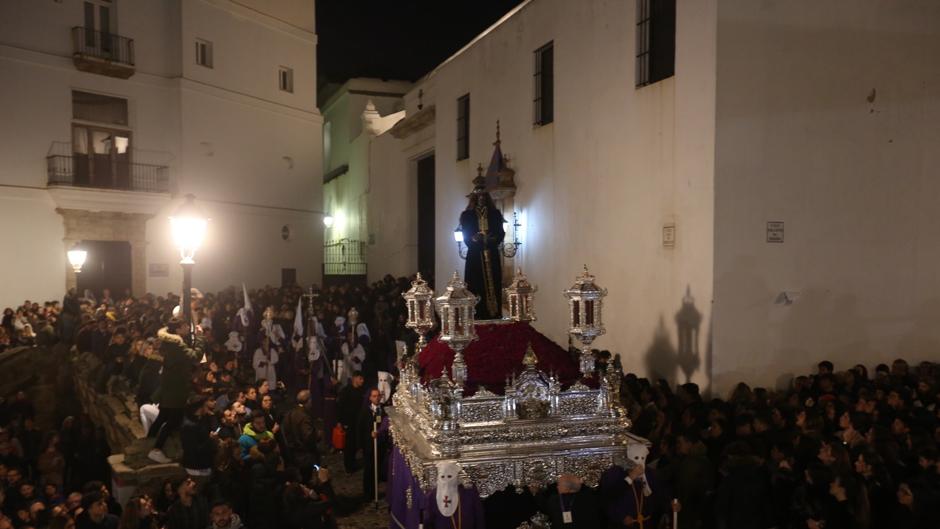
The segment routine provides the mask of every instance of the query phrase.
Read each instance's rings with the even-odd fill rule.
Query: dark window
[[[534,52],[535,59],[534,82],[535,93],[534,98],[534,123],[539,126],[553,122],[553,43],[551,42]]]
[[[469,158],[469,142],[470,120],[470,95],[468,94],[457,99],[457,161]]]
[[[286,92],[293,93],[293,72],[292,68],[281,66],[278,73],[279,85],[280,90]]]
[[[675,69],[675,46],[676,0],[636,0],[637,9],[636,18],[636,86],[640,87],[660,81],[674,75]]]
[[[196,39],[195,44],[195,54],[196,64],[209,68],[213,68],[213,49],[212,42],[200,39]]]

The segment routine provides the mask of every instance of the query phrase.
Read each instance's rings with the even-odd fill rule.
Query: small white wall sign
[[[784,243],[784,222],[780,221],[768,221],[766,228],[766,243]]]

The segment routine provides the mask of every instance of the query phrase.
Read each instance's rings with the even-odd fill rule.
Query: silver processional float
[[[621,373],[609,364],[605,373],[595,373],[590,347],[594,339],[604,334],[603,299],[607,294],[585,267],[572,286],[564,291],[569,310],[568,334],[581,345],[577,363],[583,378],[564,388],[556,374],[539,370],[536,352],[529,346],[517,371],[505,374],[507,381],[502,389],[477,385],[473,395],[464,394],[470,378],[463,352],[476,337],[476,326],[534,321],[533,288],[520,270],[504,292],[510,317],[494,321],[474,321],[475,297],[456,273],[438,298],[419,274],[408,292],[403,294],[407,309],[407,327],[416,331],[420,339],[412,355],[399,350],[400,381],[388,412],[392,439],[420,490],[390,492],[389,503],[404,502],[409,510],[417,494],[430,492],[437,480],[437,464],[444,461],[459,461],[462,485],[474,487],[483,498],[512,485],[518,492],[529,486],[543,487],[556,481],[561,474],[574,474],[590,486],[595,486],[603,473],[614,465],[625,466],[630,445],[650,445],[647,440],[630,433],[631,423],[620,401]],[[427,345],[423,336],[435,326],[434,313],[440,316],[440,340],[455,351],[449,376],[446,367],[435,379],[419,374],[418,355]],[[583,383],[596,375],[596,389]]]

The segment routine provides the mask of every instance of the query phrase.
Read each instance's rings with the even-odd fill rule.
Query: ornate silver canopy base
[[[544,486],[556,481],[560,474],[569,473],[580,477],[590,486],[596,485],[602,473],[614,464],[626,464],[627,446],[636,443],[650,444],[646,440],[629,433],[631,424],[619,402],[620,375],[610,371],[602,377],[599,389],[593,390],[578,382],[564,391],[554,377],[536,369],[537,358],[530,348],[523,362],[525,370],[506,385],[504,397],[481,388],[471,397],[463,398],[463,388],[449,379],[445,373],[425,386],[420,381],[415,370],[406,370],[388,411],[393,439],[423,489],[429,490],[436,481],[436,463],[443,460],[458,460],[463,468],[462,479],[466,485],[474,484],[483,498],[512,485],[518,490],[531,485]]]

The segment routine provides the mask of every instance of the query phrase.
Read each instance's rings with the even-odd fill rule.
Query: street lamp
[[[195,195],[187,194],[184,202],[174,215],[170,217],[171,229],[174,242],[180,251],[181,259],[180,263],[183,269],[183,287],[181,307],[185,319],[192,325],[191,291],[192,283],[192,268],[194,264],[194,257],[203,240],[209,220],[194,203]]]
[[[67,252],[68,261],[76,274],[81,273],[82,268],[87,258],[87,251],[80,248],[81,247],[77,245]]]
[[[331,228],[333,225],[334,221],[334,217],[331,215],[327,215],[323,217],[323,222],[326,228]]]

